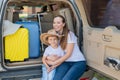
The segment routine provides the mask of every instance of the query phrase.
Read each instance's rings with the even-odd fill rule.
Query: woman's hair
[[[67,39],[69,30],[66,24],[66,22],[65,18],[61,15],[58,15],[53,18],[59,17],[62,18],[62,22],[65,23],[65,27],[64,25],[62,34],[65,35],[61,38],[60,42],[60,45],[63,50],[65,50],[65,49],[67,45]]]

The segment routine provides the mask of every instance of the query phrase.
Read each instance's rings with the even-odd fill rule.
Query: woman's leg
[[[64,61],[61,65],[56,68],[55,76],[54,76],[53,80],[63,80],[63,78],[69,69],[71,67],[65,62]]]
[[[86,62],[84,61],[80,61],[78,62],[72,62],[71,67],[68,72],[67,72],[63,78],[63,79],[60,80],[78,80],[78,78],[80,78],[86,69]]]

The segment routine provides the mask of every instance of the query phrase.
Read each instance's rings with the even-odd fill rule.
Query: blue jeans
[[[53,80],[78,80],[78,78],[80,78],[85,71],[86,69],[86,61],[79,61],[77,62],[64,62],[59,66],[56,68],[56,72],[54,77]]]
[[[53,78],[55,74],[56,69],[55,69],[48,73],[46,68],[45,65],[42,65],[42,80],[53,80]]]

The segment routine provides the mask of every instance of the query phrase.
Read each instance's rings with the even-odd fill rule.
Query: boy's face
[[[55,36],[49,36],[48,38],[48,42],[52,47],[56,47],[58,44],[58,38]]]

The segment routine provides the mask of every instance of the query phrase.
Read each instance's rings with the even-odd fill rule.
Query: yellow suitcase
[[[9,62],[14,61],[25,61],[23,60],[28,59],[29,55],[29,39],[28,41],[29,37],[29,34],[27,29],[25,28],[20,28],[17,30],[18,31],[14,33],[14,34],[6,36],[5,39],[5,59],[11,61]]]

